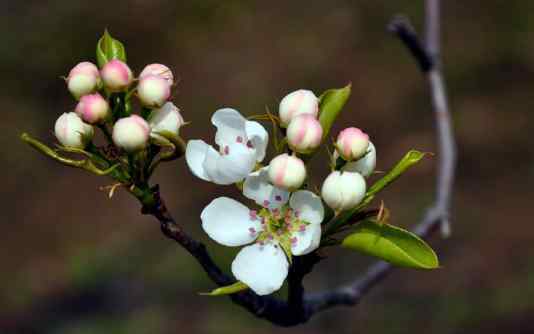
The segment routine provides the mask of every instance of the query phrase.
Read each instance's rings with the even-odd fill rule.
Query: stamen
[[[266,209],[270,204],[270,202],[268,200],[264,200],[263,203],[263,205]]]
[[[253,220],[257,220],[258,216],[257,217],[257,212],[254,210],[250,210],[249,215],[250,219]]]
[[[255,235],[256,233],[256,232],[255,228],[251,227],[250,226],[249,231],[251,235]]]
[[[301,225],[299,228],[300,233],[301,232],[305,232],[306,228],[306,226],[305,225]]]
[[[229,153],[229,146],[225,146],[224,149],[224,154],[228,155]]]
[[[300,214],[300,211],[299,210],[295,210],[294,215],[295,217],[299,218]]]
[[[236,141],[238,143],[243,143],[243,137],[239,136],[237,136]]]
[[[246,144],[247,147],[253,149],[251,148],[255,148],[254,147],[251,141],[249,139]]]
[[[282,197],[280,195],[276,195],[275,198],[276,201],[282,201]]]
[[[294,237],[290,239],[291,244],[294,245],[297,243],[297,237]]]

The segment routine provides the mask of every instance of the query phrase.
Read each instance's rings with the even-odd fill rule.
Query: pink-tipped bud
[[[170,95],[170,85],[166,79],[160,76],[154,75],[147,75],[139,80],[139,85],[138,83],[137,90],[138,96],[142,104],[147,107],[160,107],[169,99]]]
[[[162,64],[154,63],[155,64],[150,64],[146,66],[145,67],[142,71],[139,76],[139,80],[140,79],[149,75],[155,75],[160,76],[167,80],[167,81],[171,86],[174,82],[174,77],[172,71],[166,66]]]
[[[334,171],[326,178],[322,186],[321,195],[326,204],[336,212],[352,209],[362,201],[366,192],[366,184],[364,178],[358,173]]]
[[[93,139],[94,131],[92,126],[83,122],[81,118],[74,112],[62,114],[57,120],[55,124],[55,135],[59,142],[64,146],[82,149]]]
[[[184,124],[184,120],[178,108],[171,102],[166,102],[161,108],[153,110],[149,118],[149,124],[151,128],[151,136],[155,137],[159,136],[158,132],[168,132],[178,136],[180,127]]]
[[[369,142],[369,146],[367,152],[363,157],[356,161],[351,162],[347,162],[345,166],[342,169],[345,171],[353,172],[357,172],[361,174],[361,175],[365,177],[369,177],[373,172],[376,166],[376,149],[372,142]]]
[[[352,128],[347,128],[341,131],[337,137],[336,146],[337,151],[342,158],[347,161],[352,161],[357,160],[363,156],[366,152],[368,148],[369,144],[369,136],[358,128],[350,127]]]
[[[320,122],[313,115],[307,114],[302,114],[293,118],[289,124],[287,130],[287,138],[289,146],[293,150],[300,153],[308,153],[318,148],[321,142],[323,131]]]
[[[133,152],[141,150],[145,147],[148,141],[150,132],[150,127],[144,119],[137,115],[131,115],[131,116],[120,119],[115,123],[113,130],[113,141],[117,147],[121,148],[128,152]]]
[[[89,62],[81,62],[71,69],[68,76],[66,80],[68,89],[73,96],[77,99],[84,95],[89,94],[95,92],[98,88],[100,81],[100,76],[97,66]]]
[[[319,110],[318,99],[312,91],[308,90],[301,89],[291,93],[285,96],[281,101],[279,107],[279,112],[280,122],[282,127],[286,127],[292,119],[298,115],[303,114],[309,114],[315,117],[317,117]]]
[[[75,109],[76,114],[82,118],[86,123],[94,124],[102,122],[108,117],[110,109],[107,101],[99,94],[95,93],[96,94],[85,95],[81,97]]]
[[[270,182],[277,187],[291,191],[299,189],[302,185],[306,177],[306,170],[304,162],[297,157],[286,154],[281,154],[276,157],[270,162],[268,172]]]
[[[100,73],[105,86],[107,88],[112,92],[118,92],[126,90],[129,87],[133,80],[133,75],[131,70],[126,63],[116,59],[114,59],[105,64],[101,70]]]

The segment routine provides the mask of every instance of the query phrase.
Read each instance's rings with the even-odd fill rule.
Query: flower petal
[[[264,159],[266,152],[269,137],[268,133],[265,129],[260,123],[253,121],[247,121],[245,124],[246,135],[248,140],[250,140],[253,146],[256,151],[256,159],[259,163]]]
[[[228,145],[238,142],[241,137],[241,143],[245,144],[244,141],[246,138],[245,126],[246,120],[237,110],[230,108],[224,108],[216,111],[211,118],[212,124],[217,127],[217,133],[216,131],[215,141],[221,148]]]
[[[311,224],[306,227],[304,231],[296,231],[291,234],[292,241],[291,246],[291,253],[296,256],[308,254],[317,249],[320,243],[321,237],[321,225],[317,224]]]
[[[211,181],[211,179],[207,173],[204,166],[204,162],[206,158],[206,154],[211,146],[207,144],[201,140],[191,140],[187,143],[186,152],[186,161],[189,168],[193,174],[201,179],[208,181]]]
[[[219,197],[212,201],[209,205],[205,207],[201,214],[202,226],[204,230],[212,239],[221,244],[227,246],[241,246],[252,242],[257,238],[258,234],[262,229],[261,220],[244,205],[230,198],[224,197]]]
[[[207,152],[206,159],[204,163],[204,167],[212,181],[217,184],[227,185],[241,181],[250,174],[254,168],[256,163],[254,150],[249,148],[244,145],[236,143],[236,144],[226,146],[223,150],[224,154],[220,154],[216,151],[214,149]]]
[[[292,194],[290,201],[290,207],[298,212],[300,219],[305,221],[311,224],[321,224],[324,218],[324,208],[320,197],[310,191],[305,190],[301,190]]]
[[[244,196],[255,201],[259,205],[271,209],[279,208],[288,202],[289,192],[285,190],[275,187],[269,183],[268,174],[268,167],[265,167],[257,171],[248,175],[243,185],[243,192]]]
[[[268,243],[263,245],[255,244],[244,247],[237,255],[232,264],[232,271],[235,277],[250,287],[257,295],[265,295],[270,294],[280,289],[288,273],[288,262],[283,250],[278,244]]]

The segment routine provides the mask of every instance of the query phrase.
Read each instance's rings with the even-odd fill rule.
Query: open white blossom
[[[186,161],[193,174],[204,180],[219,184],[226,185],[242,181],[252,172],[257,162],[261,162],[265,156],[268,140],[268,132],[257,122],[249,121],[236,110],[229,108],[224,108],[216,111],[213,115],[211,121],[216,128],[215,142],[219,146],[219,150],[201,140],[192,140],[188,142],[186,150]]]
[[[319,247],[321,236],[321,224],[324,218],[324,210],[320,197],[310,191],[302,190],[291,193],[275,187],[268,182],[268,173],[266,167],[248,175],[244,183],[243,190],[244,195],[263,207],[259,211],[251,210],[239,202],[228,197],[220,197],[212,201],[201,213],[202,226],[205,232],[213,239],[220,244],[231,247],[249,245],[242,248],[232,263],[232,271],[236,279],[244,283],[259,295],[267,295],[279,290],[288,274],[289,262],[288,257],[308,254]]]

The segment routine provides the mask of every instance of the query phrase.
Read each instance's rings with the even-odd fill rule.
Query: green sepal
[[[348,85],[342,88],[336,89],[330,89],[322,93],[319,98],[319,121],[322,127],[323,131],[323,140],[328,137],[331,128],[334,122],[343,108],[351,94],[351,84],[349,83]]]
[[[237,281],[236,283],[226,286],[215,289],[212,291],[208,293],[199,293],[200,295],[209,296],[220,296],[232,294],[240,292],[249,289],[247,285],[240,281]]]
[[[113,38],[106,29],[104,33],[97,43],[96,51],[96,55],[98,66],[101,68],[108,62],[114,59],[117,59],[126,62],[126,52],[124,46],[120,41]]]
[[[434,269],[439,267],[439,262],[435,253],[429,245],[416,235],[401,228],[387,224],[378,224],[372,221],[368,220],[362,222],[356,226],[355,232],[345,238],[342,243],[343,247],[361,252],[365,254],[379,258],[396,266],[419,269]]]

